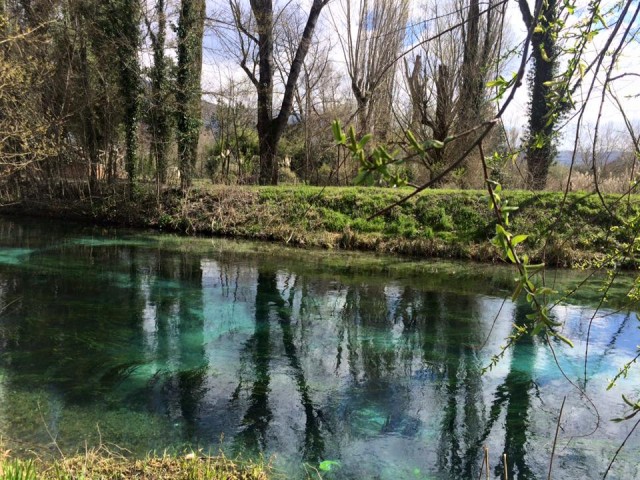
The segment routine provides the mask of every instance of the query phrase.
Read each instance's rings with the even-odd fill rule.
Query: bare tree
[[[25,53],[38,48],[43,41],[36,36],[34,29],[30,28],[25,31],[20,31],[16,28],[12,19],[6,15],[4,2],[0,2],[0,79],[0,139],[0,170],[3,182],[8,180],[14,172],[25,169],[56,155],[60,147],[52,133],[56,120],[44,108],[41,95],[45,79],[53,73],[54,67],[51,61],[34,56],[29,63],[24,61]]]
[[[442,143],[441,148],[435,149],[422,160],[429,180],[447,166],[450,158],[454,157],[475,139],[463,137],[451,144],[446,144],[445,139],[471,128],[491,116],[487,101],[486,84],[492,69],[498,69],[498,58],[505,4],[496,0],[490,0],[481,11],[479,0],[462,0],[443,9],[438,4],[427,15],[435,20],[420,35],[421,48],[412,60],[405,59],[405,77],[411,102],[409,126],[422,140],[432,139]]]
[[[336,25],[338,37],[342,47],[353,94],[357,103],[358,131],[362,134],[373,132],[383,141],[391,120],[391,107],[396,66],[405,39],[409,5],[409,0],[383,0],[354,2],[347,0],[342,3],[345,25]]]
[[[256,88],[258,100],[257,105],[257,127],[259,139],[260,165],[259,184],[278,184],[278,167],[277,156],[279,143],[293,109],[295,90],[308,51],[310,47],[317,22],[321,12],[329,0],[313,0],[300,38],[288,71],[287,79],[284,85],[283,98],[278,114],[274,113],[274,78],[277,72],[274,63],[275,34],[278,18],[272,0],[250,0],[251,11],[249,16],[244,12],[238,0],[229,0],[237,30],[241,56],[240,65]]]
[[[212,153],[215,159],[208,158],[210,174],[219,172],[226,182],[230,183],[233,175],[238,183],[243,183],[247,175],[251,173],[252,168],[251,161],[256,150],[257,142],[254,129],[255,121],[255,109],[250,107],[253,86],[248,84],[248,80],[237,81],[230,74],[227,79],[221,79],[221,87],[213,93],[216,105],[212,120],[215,124],[216,136],[216,142]],[[232,164],[236,164],[232,172]]]
[[[308,181],[311,175],[311,171],[318,167],[322,156],[320,150],[328,144],[334,144],[329,126],[334,117],[326,118],[320,90],[321,84],[330,81],[331,68],[330,53],[332,47],[331,38],[320,38],[315,34],[303,64],[301,75],[294,91],[294,112],[296,128],[288,130],[287,134],[289,138],[293,137],[297,155],[291,159],[291,167],[304,181]],[[275,64],[282,83],[285,85],[288,67],[292,62],[297,48],[298,40],[302,35],[305,12],[300,8],[294,8],[280,26],[281,41],[276,45]]]
[[[616,161],[625,161],[624,154],[628,148],[626,135],[609,122],[608,124],[601,125],[598,137],[594,133],[594,126],[588,124],[582,126],[577,146],[578,153],[581,165],[577,165],[578,169],[590,171],[596,179],[601,177],[604,173],[610,173]],[[618,167],[623,167],[622,162]]]

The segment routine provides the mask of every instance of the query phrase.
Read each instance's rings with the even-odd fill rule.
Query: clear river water
[[[627,277],[617,279],[605,309],[596,310],[601,279],[590,277],[577,297],[552,310],[575,347],[528,337],[516,344],[492,371],[481,372],[512,330],[529,312],[525,303],[512,303],[513,273],[509,268],[439,261],[428,262],[358,253],[296,250],[274,245],[98,228],[38,220],[1,219],[0,224],[0,437],[2,446],[20,454],[72,452],[103,443],[124,447],[133,455],[167,451],[179,454],[191,448],[234,456],[267,456],[286,479],[315,475],[321,462],[332,467],[323,478],[436,479],[478,478],[485,445],[489,450],[491,478],[502,478],[504,452],[510,479],[546,478],[560,407],[566,396],[553,465],[553,479],[600,478],[637,419],[615,423],[610,420],[629,414],[621,397],[640,398],[640,381],[637,368],[607,392],[608,380],[638,351],[640,324],[634,312],[616,308],[616,296],[631,284]],[[630,436],[606,478],[639,478],[640,430]],[[587,272],[547,272],[547,282],[562,291],[581,281]],[[585,380],[586,333],[591,325]]]

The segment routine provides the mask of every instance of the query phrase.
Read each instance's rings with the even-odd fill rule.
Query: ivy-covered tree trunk
[[[155,8],[157,17],[157,29],[155,33],[149,28],[150,35],[153,51],[154,64],[151,70],[152,92],[151,130],[152,136],[152,153],[155,158],[157,179],[160,184],[166,183],[168,162],[168,152],[171,136],[170,110],[168,104],[169,91],[168,66],[165,54],[166,32],[165,0],[157,0]]]
[[[112,31],[109,32],[119,47],[117,51],[121,92],[124,109],[125,159],[125,169],[127,173],[129,188],[129,196],[133,197],[133,187],[135,183],[138,142],[138,122],[141,86],[138,53],[140,42],[140,31],[139,27],[140,15],[140,5],[139,0],[112,0],[111,4],[112,14]]]
[[[526,144],[526,156],[528,172],[528,187],[534,190],[541,190],[545,188],[549,169],[556,155],[555,136],[558,116],[553,115],[554,106],[548,102],[549,84],[554,78],[557,68],[557,53],[556,38],[558,26],[558,12],[559,8],[557,0],[544,0],[536,28],[531,40],[532,44],[533,68],[530,78],[531,96],[529,110],[529,123]],[[525,0],[518,0],[521,12],[526,25],[530,28],[534,19]]]
[[[202,59],[202,41],[204,29],[205,9],[205,0],[182,0],[177,34],[178,38],[178,65],[176,98],[177,104],[177,136],[179,164],[181,179],[181,188],[185,190],[191,186],[194,168],[196,163],[199,135],[202,122],[201,115],[201,81]]]

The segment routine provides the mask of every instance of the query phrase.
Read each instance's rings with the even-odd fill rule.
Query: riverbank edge
[[[411,190],[377,188],[288,186],[266,187],[222,186],[200,182],[185,195],[179,189],[169,188],[158,192],[151,186],[138,186],[131,201],[123,187],[101,195],[55,195],[43,200],[26,199],[5,201],[0,210],[1,214],[37,216],[110,225],[153,229],[190,235],[207,235],[276,242],[296,247],[356,250],[430,258],[462,259],[488,263],[503,262],[490,241],[495,231],[495,217],[489,206],[487,192],[474,190],[428,190],[376,217],[372,216],[407,195]],[[605,196],[606,208],[598,196],[581,192],[571,193],[565,198],[563,193],[514,191],[503,194],[503,201],[519,208],[511,214],[511,233],[528,235],[528,239],[519,247],[535,261],[543,261],[551,267],[581,267],[603,261],[608,252],[618,250],[634,238],[622,229],[615,229],[616,220],[611,213],[620,218],[632,218],[639,213],[640,196]],[[621,266],[636,266],[633,260],[623,260]]]
[[[228,458],[222,454],[215,456],[204,455],[199,452],[192,452],[182,455],[149,455],[142,459],[128,457],[125,451],[115,450],[102,447],[79,454],[52,459],[35,458],[29,459],[13,457],[10,451],[0,452],[0,478],[28,480],[67,480],[72,478],[95,479],[127,479],[134,478],[144,480],[176,480],[188,478],[205,478],[215,480],[267,480],[275,477],[271,465],[262,461],[255,462]]]

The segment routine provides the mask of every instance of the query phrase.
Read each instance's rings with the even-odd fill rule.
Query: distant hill
[[[571,166],[573,151],[569,150],[562,150],[558,152],[555,160],[557,164],[565,166]],[[606,163],[607,167],[612,166],[620,161],[624,155],[625,151],[610,151]],[[579,168],[586,168],[587,164],[590,164],[591,160],[585,161],[578,151],[575,158],[575,166]]]

